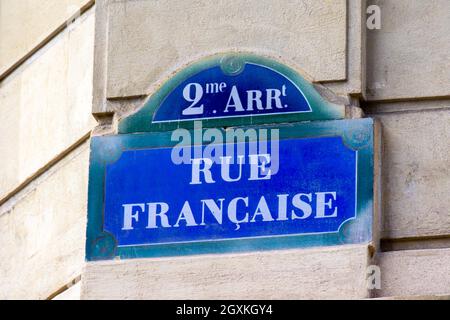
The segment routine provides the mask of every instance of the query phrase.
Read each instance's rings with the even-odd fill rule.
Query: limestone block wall
[[[450,277],[449,253],[450,241],[450,90],[450,33],[450,2],[445,0],[418,1],[398,0],[378,0],[367,2],[381,7],[381,30],[367,30],[367,83],[363,108],[366,113],[380,120],[383,127],[384,142],[382,183],[383,189],[383,204],[382,251],[378,257],[383,277],[382,287],[377,296],[449,295],[448,284]]]
[[[65,1],[20,1],[0,0],[0,231],[0,299],[46,299],[56,297],[71,284],[79,282],[84,261],[89,145],[90,132],[97,123],[91,114],[92,104],[93,58],[95,13],[92,1],[69,0]]]
[[[2,36],[0,39],[0,77],[3,78],[26,60],[49,40],[63,30],[69,22],[75,21],[83,11],[92,6],[93,0],[46,0],[38,1],[30,0],[14,1],[4,0],[0,2],[0,29]]]
[[[350,117],[359,110],[357,97],[363,95],[364,58],[363,20],[364,1],[343,0],[270,1],[183,1],[96,1],[95,75],[93,112],[97,118],[112,124],[109,132],[114,132],[116,121],[141,106],[147,97],[175,72],[186,65],[214,53],[230,51],[247,51],[275,58],[291,66],[320,87],[320,91],[330,99],[348,105]],[[87,262],[83,275],[81,294],[85,299],[125,298],[282,298],[367,298],[372,296],[365,279],[366,269],[371,263],[372,255],[367,245],[305,250],[295,250],[238,254],[121,261]],[[102,129],[95,134],[105,134]]]
[[[22,1],[0,0],[0,270],[0,298],[56,299],[227,298],[368,298],[410,299],[417,297],[450,298],[450,32],[450,2],[446,0],[339,0],[228,1],[70,0]],[[176,71],[195,60],[215,52],[242,50],[273,57],[293,67],[315,84],[324,96],[347,106],[347,118],[369,116],[377,119],[382,127],[380,226],[380,245],[373,248],[358,246],[312,249],[84,263],[89,145],[89,136],[115,133],[118,120],[142,106],[146,98]],[[381,267],[381,289],[371,289],[366,285],[367,269],[371,264]],[[367,8],[373,5],[380,10],[380,29],[369,29]]]
[[[366,267],[369,259],[366,245],[358,245],[338,248],[295,250],[287,250],[251,253],[150,259],[144,259],[110,262],[88,263],[83,274],[82,295],[83,299],[337,299],[351,299],[367,297],[369,293],[366,284]]]
[[[206,1],[111,1],[97,1],[94,101],[93,113],[98,116],[115,112],[121,114],[125,109],[137,106],[175,71],[198,59],[218,52],[231,51],[248,51],[276,58],[292,66],[313,82],[322,82],[344,97],[349,93],[356,95],[362,93],[364,48],[362,13],[364,9],[364,1],[356,0],[299,0],[283,1],[277,5],[270,1],[217,1],[213,3]]]

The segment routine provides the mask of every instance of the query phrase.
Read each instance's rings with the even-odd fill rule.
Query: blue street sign
[[[163,101],[154,116],[153,123],[172,121],[232,117],[264,115],[278,113],[300,113],[313,112],[301,89],[286,76],[266,66],[252,63],[240,63],[232,73],[220,66],[214,66],[196,74],[179,84]]]
[[[237,151],[240,146],[236,145],[233,162],[219,161],[204,171],[205,161],[195,166],[195,162],[175,164],[172,158],[172,148],[125,150],[119,160],[106,166],[105,189],[104,229],[115,237],[118,246],[164,244],[186,242],[298,234],[316,234],[337,232],[344,223],[356,217],[355,207],[357,180],[356,174],[357,152],[346,147],[340,137],[314,138],[281,140],[277,149],[278,171],[273,168],[274,154],[269,146],[264,154],[258,153],[255,142],[242,144],[245,149],[254,151],[240,157]],[[214,147],[225,151],[226,146],[221,144]],[[263,160],[268,163],[266,167],[261,166]]]
[[[315,87],[295,70],[274,60],[264,57],[246,53],[229,53],[216,55],[201,60],[181,70],[160,86],[150,97],[143,107],[136,113],[122,119],[119,125],[119,133],[162,131],[174,129],[179,127],[192,128],[193,120],[203,120],[203,127],[212,127],[236,125],[342,119],[345,115],[345,107],[327,101],[316,91]]]
[[[298,71],[270,58],[247,53],[226,53],[211,56],[191,64],[175,73],[170,79],[157,85],[144,104],[138,111],[119,120],[118,134],[91,138],[91,147],[86,256],[88,260],[168,256],[309,247],[372,242],[374,163],[374,123],[372,119],[345,120],[345,106],[329,102]]]
[[[126,258],[292,248],[343,244],[366,243],[372,240],[373,172],[373,120],[361,119],[288,124],[276,126],[256,127],[268,131],[263,140],[258,136],[239,142],[222,141],[195,143],[175,139],[172,132],[135,133],[92,138],[89,195],[89,212],[87,246],[88,260],[109,259],[115,256]],[[213,129],[190,130],[182,129],[182,136],[196,137],[213,132],[225,135],[234,128],[225,130]]]

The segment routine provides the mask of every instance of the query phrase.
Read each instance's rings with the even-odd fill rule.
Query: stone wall
[[[254,1],[96,0],[68,0],[24,1],[0,0],[0,118],[3,124],[0,129],[0,243],[5,244],[0,252],[0,298],[137,298],[384,298],[445,297],[450,295],[450,70],[450,2],[446,0],[308,0]],[[113,134],[118,119],[135,110],[175,71],[204,56],[230,50],[242,50],[270,56],[291,66],[317,85],[326,96],[346,104],[349,118],[363,114],[378,119],[382,127],[380,230],[381,244],[372,252],[366,245],[316,249],[86,263],[84,259],[89,135]],[[381,267],[381,289],[369,290],[366,283],[367,267],[372,264]],[[367,29],[367,8],[372,5],[381,10],[381,29]],[[259,276],[260,269],[266,271],[264,279]],[[16,23],[27,18],[28,24]]]
[[[0,226],[0,299],[45,299],[55,297],[73,282],[79,282],[84,261],[89,151],[89,136],[96,123],[92,114],[94,37],[95,11],[92,1],[71,0],[21,1],[1,0],[0,5],[0,117]]]

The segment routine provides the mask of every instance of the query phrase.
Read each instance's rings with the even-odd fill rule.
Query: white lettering
[[[326,218],[337,217],[337,207],[334,207],[333,213],[329,215],[326,215],[325,210],[326,207],[330,208],[328,209],[333,209],[333,203],[336,199],[336,192],[318,192],[317,194],[316,192],[317,200],[316,207],[317,209],[316,218]],[[327,195],[331,195],[332,197],[333,198],[329,199],[326,203],[325,200]]]
[[[202,221],[201,225],[205,225],[205,206],[208,207],[208,208],[216,220],[219,224],[222,224],[223,214],[223,203],[225,199],[219,199],[220,206],[218,206],[214,200],[210,199],[205,199],[207,200],[201,200],[202,204]]]
[[[271,214],[264,196],[261,196],[260,200],[254,214],[252,220],[251,218],[251,222],[255,222],[256,216],[262,216],[262,221],[272,221],[274,220]]]
[[[280,108],[279,109],[283,108],[280,97],[281,95],[281,91],[278,89],[266,89],[267,95],[266,100],[266,109],[272,109],[272,101],[275,101],[276,108]]]
[[[295,207],[299,209],[303,212],[303,215],[301,216],[296,215],[295,211],[293,209],[292,212],[292,218],[293,220],[298,219],[305,219],[309,217],[312,213],[312,209],[310,204],[300,199],[304,196],[308,198],[309,202],[313,201],[312,200],[312,193],[306,194],[299,193],[301,194],[296,194],[293,198],[292,202]]]
[[[168,218],[166,214],[168,212],[169,208],[168,204],[163,202],[159,202],[161,203],[147,203],[148,209],[148,224],[146,228],[149,229],[158,228],[156,221],[157,217],[159,217],[161,222],[161,226],[165,228],[170,227],[172,226],[169,223]],[[158,210],[158,207],[160,207],[160,210]]]
[[[251,171],[250,169],[250,176],[249,180],[267,180],[271,178],[271,170],[266,168],[266,165],[270,163],[271,159],[271,158],[270,154],[258,154],[254,155],[249,155]],[[259,162],[260,158],[264,158],[260,165],[259,166]]]
[[[253,111],[253,105],[254,101],[256,104],[256,108],[259,110],[263,110],[262,101],[261,102],[262,92],[259,90],[248,90],[247,93],[247,111]]]
[[[138,222],[138,217],[139,211],[137,210],[133,212],[133,207],[137,207],[141,209],[140,211],[143,212],[145,209],[145,204],[143,203],[138,203],[136,204],[123,204],[122,206],[124,209],[124,214],[123,225],[122,230],[133,230],[132,222],[134,221]]]
[[[239,94],[235,85],[232,88],[226,107],[224,111],[225,113],[229,111],[227,110],[231,107],[235,109],[235,111],[244,111],[241,100],[239,96]],[[231,105],[231,100],[233,100],[233,102]]]
[[[239,172],[238,176],[234,179],[230,177],[230,170],[231,156],[227,156],[225,157],[221,157],[221,175],[223,180],[227,182],[233,182],[238,181],[241,179],[242,173],[242,167],[244,160],[244,156],[238,156]]]
[[[174,226],[175,227],[179,227],[179,224],[181,220],[187,221],[186,222],[186,226],[197,226],[197,222],[196,224],[192,211],[188,201],[185,201],[185,202],[178,218]]]
[[[244,203],[247,208],[248,204],[248,197],[244,198],[238,197],[231,200],[228,207],[228,217],[230,221],[236,224],[236,229],[234,230],[238,230],[240,227],[239,223],[243,223],[248,222],[248,212],[246,212],[244,217],[240,220],[237,219],[237,202],[240,201],[244,202]]]
[[[190,184],[202,184],[201,180],[200,179],[200,172],[202,172],[204,177],[204,181],[207,183],[212,183],[216,182],[212,179],[211,169],[213,162],[211,159],[207,158],[198,158],[200,159],[195,158],[197,159],[192,159],[192,178]],[[200,168],[200,165],[203,161],[204,164],[203,168]]]

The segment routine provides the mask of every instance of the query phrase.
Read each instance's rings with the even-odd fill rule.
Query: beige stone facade
[[[76,0],[15,1],[0,0],[0,277],[0,299],[253,299],[381,299],[450,298],[450,0],[290,0],[274,1]],[[380,219],[373,244],[275,251],[95,262],[84,262],[90,136],[116,133],[117,121],[136,110],[176,71],[192,62],[215,53],[238,50],[270,56],[292,67],[313,83],[326,98],[346,105],[348,118],[367,116],[375,118],[382,126],[380,172],[375,171],[380,193],[376,203]],[[381,288],[372,288],[368,282],[370,271],[378,268],[381,276]],[[379,9],[379,29],[372,23]]]

